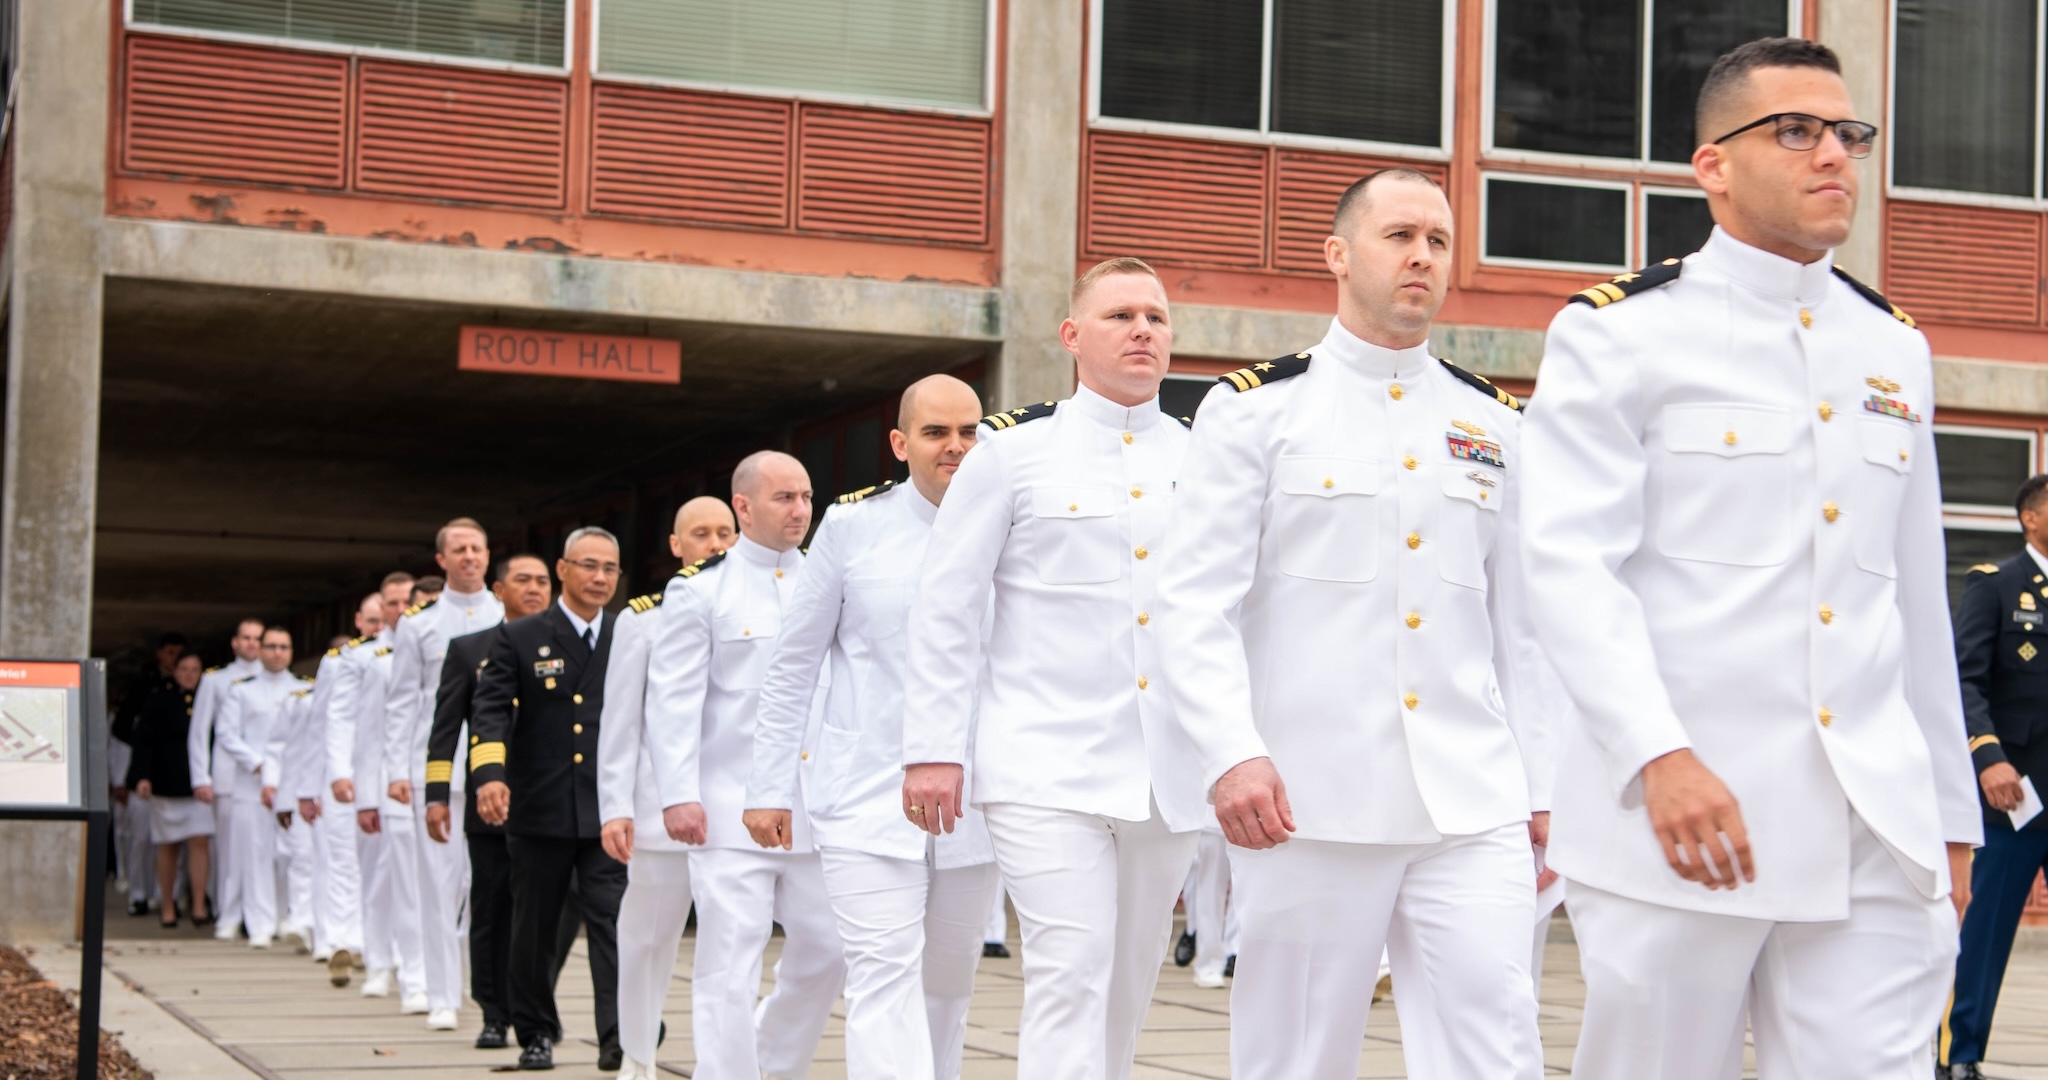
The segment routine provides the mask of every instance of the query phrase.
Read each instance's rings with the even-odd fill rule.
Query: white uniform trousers
[[[1004,892],[1000,883],[1000,874],[998,874],[998,886],[993,897],[984,932],[984,944],[1001,944],[1006,942],[1008,927],[1008,918],[1004,902]]]
[[[1015,804],[994,804],[983,807],[1003,880],[1021,928],[1025,985],[1019,1042],[1020,1080],[1124,1080],[1132,1071],[1137,1039],[1170,941],[1174,901],[1191,864],[1199,832],[1169,833],[1155,805],[1148,821],[1133,822],[1076,812]]]
[[[362,885],[359,855],[359,834],[353,806],[335,801],[330,791],[321,793],[321,816],[312,824],[316,844],[315,949],[325,952],[346,948],[366,963],[362,917]]]
[[[1221,832],[1204,828],[1201,832],[1192,868],[1182,894],[1187,929],[1195,935],[1196,951],[1192,967],[1193,975],[1222,977],[1233,939],[1227,928],[1228,901],[1231,879],[1227,842]]]
[[[353,804],[341,804],[348,808],[352,828],[356,828],[355,836],[361,892],[358,901],[363,933],[363,962],[368,973],[391,970],[398,964],[393,916],[395,904],[393,881],[386,861],[387,835],[382,832],[374,834],[366,833],[356,826]]]
[[[966,1023],[985,927],[983,916],[997,892],[998,878],[993,863],[939,870],[919,862],[841,849],[820,849],[826,885],[847,958],[845,1044],[848,1080],[958,1080]]]
[[[419,845],[428,842],[418,819],[411,813],[396,814],[387,811],[381,814],[384,841],[382,857],[387,881],[391,935],[398,985],[402,998],[428,994]]]
[[[626,1057],[643,1065],[653,1065],[662,1016],[690,906],[689,852],[636,849],[627,865],[628,882],[620,903],[617,922],[619,1044]]]
[[[215,822],[215,837],[212,843],[212,871],[216,887],[214,911],[218,917],[215,927],[215,937],[223,939],[232,939],[245,920],[243,882],[240,874],[238,833],[240,823],[237,806],[241,801],[226,791],[224,786],[216,786],[213,807]]]
[[[120,871],[128,886],[128,896],[131,902],[148,902],[158,891],[156,872],[156,848],[151,839],[151,801],[131,792],[125,804],[117,806],[113,816],[116,827],[117,854]]]
[[[276,860],[280,831],[270,810],[254,795],[233,798],[233,874],[228,880],[234,900],[226,903],[239,903],[240,920],[252,942],[268,941],[277,931],[278,891]]]
[[[1529,974],[1529,932],[1534,919],[1534,871],[1526,827],[1520,823],[1487,832],[1415,845],[1367,845],[1294,839],[1267,851],[1232,850],[1241,938],[1232,994],[1231,1074],[1241,1080],[1349,1080],[1356,1076],[1382,950],[1390,953],[1407,1075],[1418,1080],[1536,1080],[1544,1073]]]
[[[466,903],[468,879],[467,846],[459,817],[451,820],[451,841],[438,844],[426,834],[424,815],[414,815],[402,846],[410,849],[418,891],[418,922],[420,930],[421,973],[431,1009],[459,1010],[464,998],[462,958],[462,913]],[[423,780],[414,785],[414,792],[424,791]]]
[[[314,922],[315,872],[315,855],[312,828],[297,815],[295,803],[280,796],[274,798],[276,812],[290,812],[288,827],[279,830],[277,838],[279,860],[283,865],[285,881],[285,902],[279,929],[286,931],[296,931],[306,936],[306,943],[310,948]]]
[[[692,981],[692,1026],[697,1080],[795,1080],[807,1074],[821,1034],[844,984],[845,964],[818,857],[707,847],[689,851],[691,892],[697,908],[697,932]],[[771,994],[756,1007],[762,953],[771,937],[772,923],[780,923],[786,935]]]
[[[1958,950],[1957,920],[1949,899],[1927,900],[1903,873],[1892,854],[1859,819],[1852,819],[1849,918],[1835,922],[1776,922],[1684,911],[1630,899],[1571,882],[1567,900],[1579,946],[1588,997],[1573,1075],[1584,1080],[1655,1077],[1665,1080],[1730,1080],[1741,1075],[1745,1002],[1753,1033],[1760,1080],[1919,1080],[1929,1073],[1930,1042],[1941,1020]]]

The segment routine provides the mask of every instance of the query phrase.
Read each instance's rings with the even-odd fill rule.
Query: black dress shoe
[[[1948,1066],[1937,1066],[1936,1072],[1937,1080],[1983,1080],[1983,1074],[1977,1062],[1965,1062],[1963,1063],[1954,1063]]]
[[[128,914],[132,917],[139,917],[147,914],[149,909],[146,901],[140,900],[131,900],[128,906]]]
[[[553,1069],[552,1051],[553,1041],[545,1036],[538,1036],[523,1049],[517,1064],[517,1069],[521,1071],[540,1071]]]
[[[486,1020],[473,1046],[480,1049],[494,1049],[505,1048],[508,1044],[506,1025]]]
[[[1176,967],[1186,967],[1191,964],[1196,952],[1196,935],[1191,931],[1184,931],[1179,937],[1174,950],[1173,957]]]
[[[659,1022],[657,1038],[657,1047],[659,1047],[665,1042],[666,1032],[666,1025],[665,1020]]]
[[[1003,942],[985,942],[982,956],[986,958],[1008,959],[1012,955]]]
[[[623,1059],[623,1050],[616,1042],[611,1042],[600,1047],[600,1051],[596,1066],[602,1072],[616,1072],[622,1067]]]
[[[1234,974],[1236,955],[1231,953],[1226,959],[1223,973],[1226,978],[1234,978]]]

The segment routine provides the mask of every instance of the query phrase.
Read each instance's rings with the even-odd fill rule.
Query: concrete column
[[[1080,184],[1084,5],[1068,0],[1009,0],[1003,131],[1002,244],[1003,346],[990,374],[988,410],[1068,396],[1074,387],[1074,361],[1058,343],[1057,328],[1064,318],[1078,249],[1078,195]]]
[[[14,171],[14,215],[8,242],[7,366],[4,465],[0,465],[0,655],[22,657],[82,657],[88,648],[101,372],[102,264],[101,224],[105,208],[111,0],[68,0],[19,5],[19,89],[11,131]],[[0,864],[11,868],[0,901],[0,938],[72,932],[81,832],[75,824],[0,824]]]
[[[1887,127],[1886,101],[1889,29],[1888,0],[1822,0],[1816,38],[1839,54],[1849,95],[1859,118]],[[1888,154],[1886,137],[1882,133],[1871,156],[1859,163],[1860,194],[1850,239],[1837,250],[1836,260],[1852,275],[1880,289],[1882,208]]]

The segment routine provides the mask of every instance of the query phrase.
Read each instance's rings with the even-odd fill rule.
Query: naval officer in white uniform
[[[364,944],[365,979],[361,992],[365,997],[388,997],[396,981],[401,994],[401,1008],[412,1014],[428,1012],[416,893],[408,895],[397,888],[386,827],[404,825],[404,820],[388,815],[384,766],[384,735],[388,714],[386,699],[392,655],[391,630],[404,611],[415,580],[409,574],[395,573],[386,577],[380,589],[384,619],[373,636],[356,639],[346,646],[327,707],[328,787],[343,814],[352,814],[356,827]]]
[[[262,800],[263,751],[290,694],[309,685],[288,670],[292,659],[292,636],[280,626],[263,629],[259,643],[259,672],[232,682],[216,719],[216,745],[224,754],[226,771],[215,775],[231,798],[230,807],[234,814],[232,879],[225,879],[230,895],[239,897],[243,923],[252,947],[267,950],[277,929],[278,897],[275,862],[282,836],[272,811]]]
[[[1175,550],[1166,558],[1158,621],[1176,715],[1195,742],[1237,873],[1240,941],[1232,998],[1232,1075],[1253,1080],[1349,1080],[1356,1072],[1383,944],[1390,953],[1409,1075],[1429,1080],[1539,1078],[1543,1068],[1528,970],[1536,884],[1531,843],[1547,826],[1549,765],[1539,708],[1517,693],[1516,665],[1536,648],[1524,610],[1514,512],[1520,483],[1519,402],[1430,354],[1427,335],[1447,290],[1454,236],[1450,205],[1433,179],[1395,168],[1359,180],[1339,199],[1324,253],[1338,284],[1338,314],[1318,346],[1224,376],[1205,402],[1175,501]]]
[[[1069,399],[997,413],[953,480],[935,521],[910,621],[904,733],[905,812],[932,832],[960,814],[963,798],[984,810],[1000,870],[1023,929],[1025,985],[1018,1075],[1073,1080],[1126,1077],[1171,931],[1172,908],[1208,812],[1195,749],[1172,718],[1152,615],[1158,606],[1160,561],[1178,542],[1166,523],[1189,436],[1181,419],[1161,414],[1157,394],[1170,360],[1172,333],[1165,290],[1149,266],[1128,257],[1099,264],[1076,281],[1060,337],[1077,360],[1080,385]],[[973,787],[963,780],[972,742]],[[993,624],[983,635],[992,594]]]
[[[1947,608],[1930,347],[1905,314],[1831,266],[1831,249],[1849,238],[1859,174],[1877,131],[1858,120],[1831,50],[1803,39],[1768,39],[1739,47],[1716,62],[1701,91],[1693,166],[1718,226],[1701,252],[1585,290],[1554,319],[1526,436],[1523,547],[1540,635],[1578,714],[1559,777],[1550,860],[1565,877],[1589,995],[1573,1074],[1588,1080],[1720,1080],[1740,1074],[1745,1003],[1764,1080],[1918,1080],[1928,1074],[1931,1042],[1950,983],[1971,848],[1981,837]]]
[[[243,920],[240,887],[234,864],[237,844],[234,835],[236,816],[232,804],[232,784],[224,783],[234,775],[231,764],[215,736],[216,720],[233,682],[260,673],[260,645],[264,624],[260,619],[244,619],[239,622],[231,642],[233,658],[227,665],[205,671],[195,697],[187,747],[194,797],[212,807],[216,827],[211,868],[214,880],[214,901],[207,906],[215,924],[215,938],[233,941]],[[216,774],[225,782],[218,788],[214,781]]]
[[[649,666],[645,722],[667,834],[691,846],[689,874],[698,920],[692,984],[693,1038],[701,1080],[790,1080],[806,1074],[844,979],[844,958],[805,814],[797,815],[791,850],[762,850],[742,822],[759,690],[804,560],[799,545],[811,521],[811,486],[802,464],[787,454],[763,450],[742,460],[732,476],[733,502],[741,532],[729,552],[681,569],[667,586]],[[774,923],[783,925],[785,941],[771,995],[756,1008],[762,955]]]
[[[605,851],[628,867],[628,880],[618,909],[618,1037],[623,1059],[619,1080],[653,1080],[655,1051],[661,1039],[661,1016],[691,905],[687,846],[666,832],[647,739],[645,705],[649,659],[665,592],[632,599],[617,616],[606,670],[599,733],[598,799]],[[731,548],[736,534],[732,510],[715,497],[699,496],[679,506],[669,539],[671,551],[689,567]]]
[[[816,534],[762,686],[744,821],[762,847],[790,847],[803,765],[803,745],[824,665],[832,670],[817,749],[811,756],[810,821],[847,959],[846,1056],[852,1080],[951,1080],[958,1077],[984,922],[997,891],[994,858],[979,811],[971,811],[934,837],[905,819],[903,792],[903,683],[909,610],[934,520],[953,475],[975,442],[982,408],[971,386],[943,373],[920,380],[904,392],[890,443],[896,458],[909,463],[909,483],[892,482],[839,497]]]

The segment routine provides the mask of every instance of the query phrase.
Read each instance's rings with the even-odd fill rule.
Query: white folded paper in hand
[[[2018,806],[2008,812],[2015,830],[2024,828],[2026,824],[2043,811],[2044,805],[2031,778],[2023,776],[2020,781],[2022,792],[2022,799]]]

